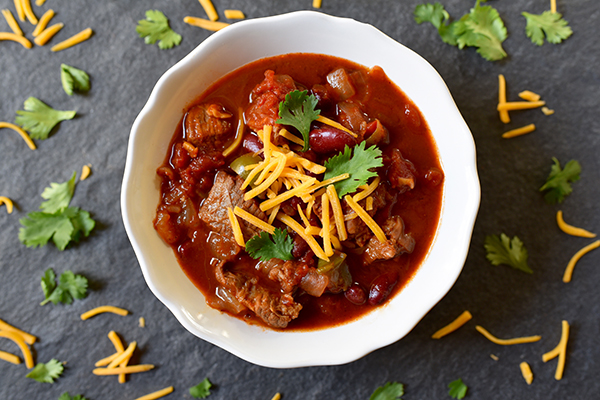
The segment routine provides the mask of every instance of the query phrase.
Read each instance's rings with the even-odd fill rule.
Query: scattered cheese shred
[[[372,218],[359,204],[354,201],[350,195],[345,195],[344,199],[347,203],[365,223],[374,234],[380,242],[385,243],[387,240],[383,231],[381,228]]]
[[[521,371],[523,377],[529,386],[532,383],[533,379],[533,374],[531,369],[528,363],[524,361],[520,363],[520,367]]]
[[[46,44],[55,34],[63,28],[64,24],[62,23],[57,23],[43,30],[34,40],[34,41],[38,46],[42,46]]]
[[[154,368],[154,365],[150,364],[142,364],[138,365],[132,365],[124,367],[118,367],[109,369],[107,368],[97,368],[92,371],[95,375],[101,376],[114,375],[125,374],[129,374],[143,372],[148,371]]]
[[[0,350],[0,359],[17,365],[22,363],[19,357],[10,353],[6,352]]]
[[[88,39],[92,36],[93,32],[91,28],[88,28],[84,30],[69,38],[64,41],[57,44],[50,49],[53,52],[64,50],[80,43]]]
[[[95,365],[97,367],[102,367],[108,365],[116,358],[122,354],[124,352],[117,352],[96,362]]]
[[[541,111],[547,116],[554,114],[554,110],[549,109],[549,108],[544,106],[544,107],[541,108]]]
[[[144,328],[145,328],[145,319],[144,317],[140,317],[139,320],[139,327]]]
[[[17,15],[20,21],[23,22],[25,21],[25,14],[21,0],[14,0],[15,10],[16,8]]]
[[[21,0],[22,7],[26,17],[31,24],[35,25],[39,22],[37,18],[33,12],[31,5],[30,0]]]
[[[42,6],[46,1],[47,0],[36,0],[35,4],[38,6]]]
[[[233,9],[226,9],[225,11],[224,9],[224,14],[227,19],[245,19],[245,15],[244,14],[241,10]]]
[[[313,0],[313,8],[317,8],[317,9],[321,8],[322,2],[322,0]]]
[[[19,334],[24,340],[27,344],[32,345],[37,339],[37,337],[29,333],[23,331],[1,320],[0,321],[0,331],[2,331],[13,332]]]
[[[92,317],[102,313],[113,313],[122,316],[128,315],[129,311],[122,308],[117,307],[113,306],[101,306],[96,308],[95,308],[84,313],[80,316],[82,320],[86,320]]]
[[[302,237],[313,251],[317,257],[322,259],[329,262],[329,258],[321,248],[312,235],[306,234],[305,230],[299,223],[289,216],[285,214],[279,213],[276,218],[292,229]]]
[[[499,359],[496,355],[492,354],[490,354],[490,356],[494,361],[498,361]]]
[[[211,0],[199,0],[199,2],[205,11],[210,21],[217,21],[219,17]]]
[[[330,178],[323,181],[315,185],[315,186],[311,187],[311,191],[313,191],[332,184],[333,183],[346,179],[350,177],[350,173],[345,173],[334,177]]]
[[[237,206],[236,206],[233,211],[235,215],[236,215],[253,225],[271,234],[273,234],[275,230],[274,226],[267,223]]]
[[[13,41],[19,43],[24,47],[28,49],[32,48],[32,44],[31,43],[28,39],[23,36],[10,32],[0,32],[0,41],[5,40]]]
[[[81,178],[80,176],[80,181],[84,181],[85,180],[90,176],[91,172],[91,164],[87,164],[82,167]]]
[[[279,400],[281,399],[281,395],[280,393],[276,393],[271,400]]]
[[[439,330],[432,335],[432,339],[439,339],[453,332],[462,326],[471,319],[472,319],[472,315],[469,311],[465,311],[452,322]]]
[[[502,134],[502,138],[509,139],[507,138],[512,138],[524,135],[532,132],[536,129],[535,124],[530,124],[525,126],[508,131]]]
[[[566,350],[569,334],[570,327],[567,321],[563,319],[562,324],[562,332],[560,341],[558,345],[554,349],[542,355],[542,360],[546,362],[554,358],[558,357],[558,361],[557,368],[555,374],[555,380],[561,380],[564,372],[565,361],[566,357]]]
[[[111,369],[116,367],[124,362],[128,362],[132,355],[137,345],[137,341],[132,341],[129,345],[126,350],[122,352],[116,357],[108,364],[107,368]]]
[[[35,38],[36,37],[44,30],[55,13],[52,9],[49,9],[43,14],[38,23],[32,34]]]
[[[506,104],[506,82],[505,77],[500,73],[498,77],[499,81],[499,89],[498,102],[498,106]],[[506,124],[510,122],[510,118],[509,114],[507,110],[499,110],[499,116],[501,121]]]
[[[556,0],[550,0],[551,5],[551,9],[550,9],[552,13],[556,13],[557,11]]]
[[[556,218],[558,226],[562,231],[570,235],[579,237],[592,238],[596,237],[597,235],[584,229],[575,227],[566,223],[563,218],[562,209],[557,212]]]
[[[173,392],[174,391],[174,387],[173,386],[169,386],[169,387],[163,389],[146,395],[138,398],[135,400],[153,400],[161,398]]]
[[[36,145],[35,144],[28,134],[20,127],[14,124],[0,121],[0,129],[4,128],[8,128],[13,130],[19,134],[23,139],[31,150],[35,150],[36,149]]]
[[[582,256],[595,249],[600,247],[600,240],[598,240],[586,246],[580,250],[572,257],[567,266],[563,276],[563,283],[567,283],[571,281],[572,275],[575,265],[579,260]]]
[[[334,185],[328,185],[326,190],[332,209],[338,235],[340,241],[346,241],[348,236],[345,224],[343,210],[336,190]]]
[[[0,331],[0,336],[11,340],[17,344],[22,352],[25,363],[27,368],[30,369],[34,367],[34,363],[33,358],[31,352],[29,348],[25,342],[23,337],[19,334],[15,332],[5,331]]]
[[[517,95],[521,98],[528,101],[539,101],[541,97],[540,95],[535,93],[528,90],[526,90],[521,92]]]
[[[109,340],[111,341],[117,353],[117,356],[121,354],[125,351],[124,347],[119,337],[116,333],[115,331],[110,331],[108,335]],[[122,374],[119,374],[118,380],[120,384],[125,383],[126,379],[126,377],[125,373],[120,373]],[[121,367],[126,367],[128,362],[128,360],[123,362],[120,366]]]
[[[499,112],[503,110],[510,111],[536,108],[546,105],[545,101],[527,101],[507,102],[502,104],[498,104],[497,108]]]
[[[320,122],[333,127],[339,129],[348,133],[355,138],[357,137],[357,134],[353,132],[344,126],[337,122],[321,115],[320,114],[316,120]]]
[[[230,25],[224,22],[212,21],[205,19],[189,16],[184,17],[184,22],[190,25],[194,26],[211,31],[218,31]]]
[[[12,31],[17,35],[23,36],[23,33],[20,27],[9,9],[3,9],[2,12],[3,15]]]
[[[245,247],[245,243],[239,222],[234,214],[233,210],[231,210],[228,206],[227,211],[228,215],[234,235],[234,237],[238,245],[242,247]]]
[[[477,324],[476,330],[486,337],[489,340],[496,344],[501,345],[511,345],[527,343],[536,342],[540,340],[541,336],[537,335],[533,336],[516,338],[510,339],[500,339],[494,336],[482,327]]]
[[[4,205],[3,204],[6,206],[6,210],[8,214],[11,214],[13,210],[13,203],[9,198],[4,196],[0,196],[0,205]]]

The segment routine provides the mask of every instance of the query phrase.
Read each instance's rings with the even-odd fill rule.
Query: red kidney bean
[[[243,138],[243,145],[242,143],[243,148],[247,150],[249,152],[256,153],[263,149],[263,145],[259,138],[256,135],[252,134],[246,134]]]
[[[436,186],[438,185],[443,181],[444,175],[442,171],[435,167],[431,167],[425,174],[424,177],[426,182],[432,186]]]
[[[356,143],[356,140],[348,133],[332,127],[324,126],[312,130],[309,135],[309,140],[310,148],[317,153],[327,153],[343,151],[345,146],[353,147]]]
[[[365,292],[363,288],[357,283],[353,283],[344,293],[347,300],[356,305],[362,305],[367,301],[367,297]]]
[[[368,301],[369,305],[377,305],[381,303],[390,295],[398,281],[398,277],[397,273],[388,273],[378,276],[373,282],[370,289]]]

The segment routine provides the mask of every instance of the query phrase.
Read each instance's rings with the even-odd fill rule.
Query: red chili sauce
[[[344,59],[316,54],[290,54],[258,60],[234,71],[214,84],[187,108],[174,134],[164,164],[156,171],[162,177],[161,196],[154,224],[159,234],[173,249],[183,271],[205,296],[209,305],[247,322],[275,329],[298,330],[322,329],[349,322],[383,305],[406,285],[426,257],[435,235],[440,215],[444,178],[435,143],[425,120],[415,105],[385,74],[380,67],[367,68]],[[225,248],[210,242],[216,239],[223,240],[203,219],[202,209],[216,182],[217,172],[225,171],[230,182],[241,179],[228,167],[233,160],[246,153],[260,152],[262,143],[249,126],[277,111],[278,101],[273,103],[273,98],[282,100],[291,82],[298,90],[306,90],[318,99],[322,115],[339,122],[366,140],[378,129],[384,129],[385,138],[374,140],[383,153],[383,167],[378,168],[383,203],[369,213],[382,228],[391,217],[403,227],[390,259],[381,258],[380,249],[370,252],[380,258],[366,262],[366,250],[375,236],[363,226],[363,237],[342,242],[348,273],[336,288],[330,289],[332,277],[323,293],[311,295],[302,287],[307,273],[318,280],[317,259],[300,237],[289,230],[299,257],[294,263],[295,275],[288,275],[294,287],[285,289],[242,249],[225,260]],[[279,137],[272,142],[281,145],[286,144],[299,155],[321,164],[339,151],[301,152],[298,146]],[[221,154],[234,140],[241,116],[244,120],[242,145],[226,157]],[[197,129],[220,130],[217,138],[194,137],[194,132],[186,132],[191,123],[197,123]],[[294,209],[303,201],[295,196],[280,209],[302,224]],[[279,314],[290,305],[300,312],[282,321]],[[204,113],[199,118],[193,106],[204,105]],[[273,90],[276,97],[260,97],[260,93]],[[313,129],[328,127],[313,120]],[[255,313],[247,304],[260,302]],[[275,219],[273,226],[287,228],[284,224]],[[287,130],[301,137],[293,127],[285,126]],[[260,300],[252,297],[258,287]],[[227,220],[222,229],[231,229]],[[259,108],[258,114],[250,115]]]

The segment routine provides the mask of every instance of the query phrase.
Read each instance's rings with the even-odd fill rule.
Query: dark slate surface
[[[323,0],[323,12],[370,23],[427,58],[446,81],[476,140],[483,198],[467,261],[460,278],[445,298],[431,310],[406,338],[352,363],[340,366],[280,370],[257,367],[189,334],[148,290],[121,222],[119,196],[130,126],[160,76],[210,34],[181,22],[186,15],[204,16],[198,1],[50,0],[42,7],[33,6],[38,17],[49,7],[58,12],[53,21],[66,23],[53,44],[89,26],[96,32],[89,42],[59,53],[50,53],[49,46],[27,50],[14,43],[0,42],[0,120],[11,121],[27,97],[34,96],[58,109],[76,109],[78,118],[62,123],[34,153],[10,130],[0,130],[0,194],[14,199],[17,208],[11,216],[0,206],[0,318],[39,336],[33,352],[37,363],[56,358],[67,363],[63,376],[51,386],[25,378],[26,368],[0,361],[0,399],[57,399],[62,392],[81,393],[91,400],[132,399],[172,384],[177,391],[168,398],[192,398],[186,390],[206,377],[216,384],[211,399],[269,399],[278,391],[287,399],[367,399],[375,388],[390,380],[406,383],[406,399],[447,399],[447,384],[460,377],[469,385],[468,399],[589,399],[598,398],[600,365],[599,333],[600,297],[598,293],[600,250],[582,258],[569,285],[561,282],[562,273],[571,255],[593,240],[566,236],[558,230],[553,216],[562,207],[569,222],[600,232],[600,160],[600,77],[598,73],[600,8],[595,0],[558,1],[560,10],[576,33],[562,45],[534,46],[524,35],[525,22],[521,11],[540,13],[549,7],[549,0],[490,1],[501,13],[510,34],[504,44],[509,59],[493,63],[484,60],[471,49],[460,51],[441,42],[432,26],[418,26],[411,13],[420,0]],[[88,162],[93,165],[93,176],[79,184],[72,204],[90,210],[99,225],[89,239],[60,253],[52,244],[40,249],[28,249],[18,241],[19,219],[39,207],[41,191],[51,182],[62,182]],[[137,340],[140,346],[135,361],[157,364],[157,370],[133,376],[122,386],[116,378],[92,376],[93,363],[114,351],[106,335],[111,328],[120,333],[127,342]],[[90,278],[90,296],[69,306],[41,305],[40,276],[50,266],[58,273],[71,269]],[[484,235],[502,232],[522,238],[530,253],[531,276],[503,266],[495,268],[485,260]],[[554,156],[563,163],[578,158],[584,169],[572,195],[559,207],[546,204],[537,189],[544,183]],[[557,114],[546,118],[539,110],[512,113],[513,123],[504,127],[495,111],[498,73],[507,76],[509,99],[516,100],[518,91],[527,89],[540,93]],[[184,37],[180,46],[166,52],[145,44],[135,33],[135,24],[149,8],[160,9],[170,18],[172,27]],[[221,16],[225,8],[239,8],[252,18],[311,8],[311,0],[213,0]],[[67,96],[60,87],[59,66],[63,62],[84,69],[92,75],[92,88],[88,95]],[[572,324],[564,379],[554,380],[555,360],[543,364],[540,356],[558,343],[563,318]],[[541,334],[541,342],[504,348],[491,343],[474,330],[477,323],[501,337]],[[81,312],[106,303],[125,305],[133,316],[96,318],[85,322],[78,320]],[[456,333],[436,342],[429,335],[467,309],[475,318]],[[539,129],[527,137],[502,141],[502,131],[534,122]],[[472,5],[469,1],[444,0],[450,14],[458,18]],[[519,363],[525,359],[532,367],[536,379],[528,387],[519,373]],[[18,347],[1,338],[0,349],[18,354]],[[0,0],[0,7],[14,10],[13,0]],[[147,328],[138,328],[139,316],[146,317]],[[21,23],[29,38],[34,27]],[[0,31],[10,30],[0,19]]]

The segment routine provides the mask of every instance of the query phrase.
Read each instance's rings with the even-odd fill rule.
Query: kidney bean
[[[356,305],[362,305],[367,301],[367,297],[365,292],[363,288],[359,284],[355,282],[344,292],[344,294],[347,300]]]
[[[368,301],[369,305],[377,305],[384,301],[391,293],[398,281],[398,277],[397,273],[388,273],[378,276],[373,282],[370,289]]]
[[[311,149],[317,153],[327,153],[343,151],[345,146],[353,147],[356,143],[356,140],[348,133],[332,127],[324,126],[312,130],[309,135],[309,142]]]
[[[435,167],[431,167],[425,174],[424,177],[426,182],[432,186],[436,186],[440,184],[443,180],[444,179],[444,175],[442,171]]]
[[[246,134],[243,138],[243,145],[242,143],[243,148],[247,150],[248,152],[257,153],[261,150],[263,149],[263,145],[259,138],[256,135],[252,134]]]

